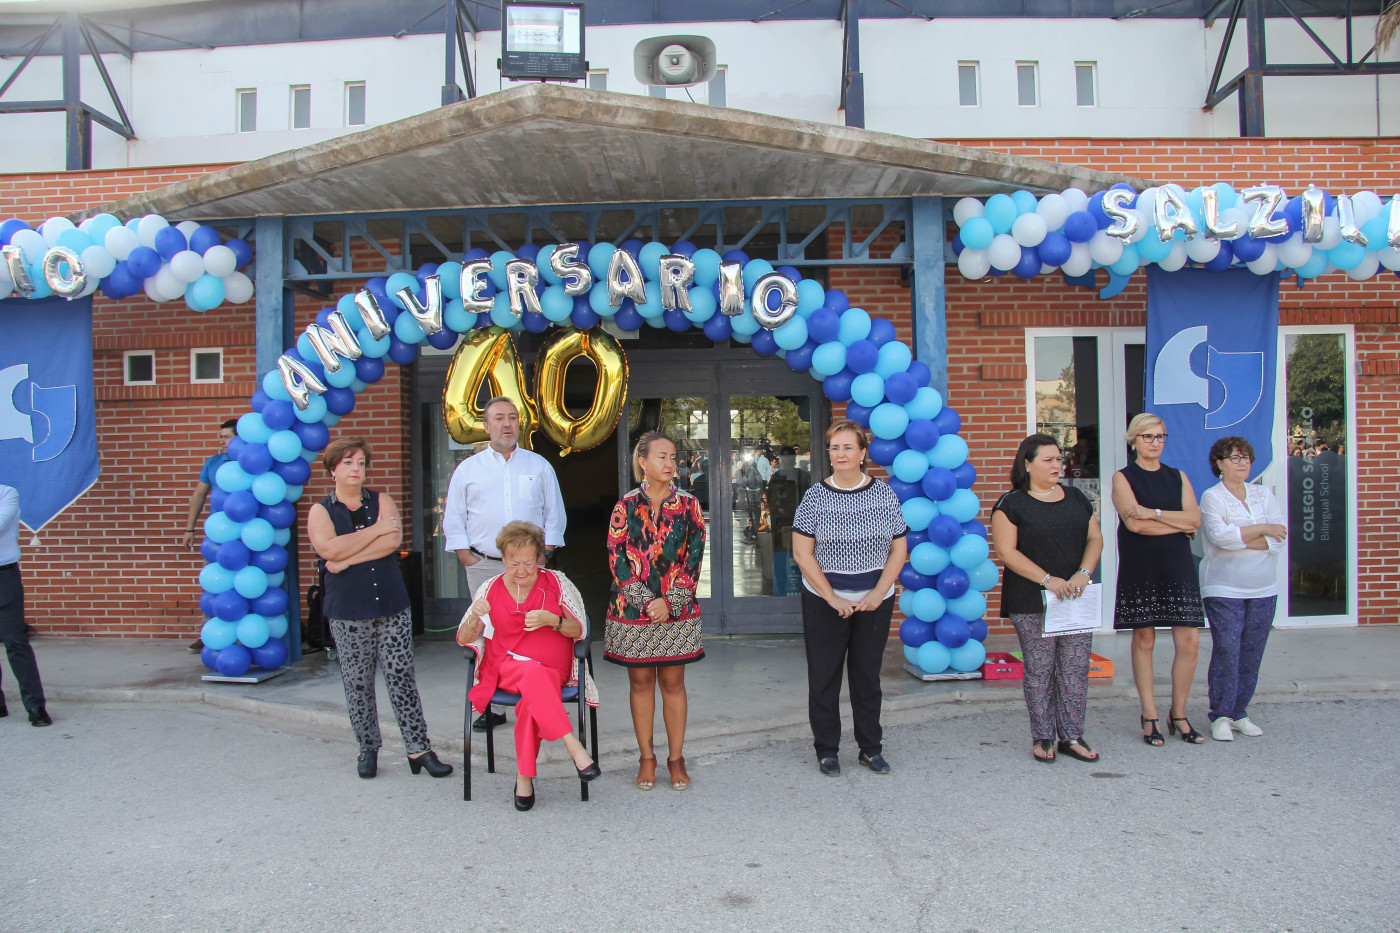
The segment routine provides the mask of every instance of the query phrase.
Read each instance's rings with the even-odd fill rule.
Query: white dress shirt
[[[1285,542],[1266,537],[1267,550],[1247,549],[1243,540],[1241,528],[1257,524],[1286,524],[1286,517],[1271,490],[1263,485],[1245,483],[1247,505],[1241,501],[1220,482],[1204,492],[1201,501],[1202,526],[1204,534],[1204,556],[1200,569],[1201,596],[1240,599],[1260,598],[1278,595],[1277,562],[1285,547]]]
[[[18,531],[20,519],[20,503],[18,493],[14,488],[0,484],[0,567],[18,562],[20,558],[18,542]]]
[[[507,459],[490,446],[459,463],[450,480],[444,512],[443,529],[446,550],[454,551],[471,548],[489,557],[500,558],[495,539],[506,523],[518,520],[527,521],[543,529],[547,547],[561,547],[567,518],[556,475],[547,460],[532,451],[517,447]]]

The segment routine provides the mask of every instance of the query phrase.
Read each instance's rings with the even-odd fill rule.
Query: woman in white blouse
[[[1242,437],[1225,437],[1214,443],[1209,454],[1212,470],[1222,481],[1204,492],[1201,500],[1204,558],[1201,567],[1201,593],[1212,633],[1212,653],[1208,672],[1211,730],[1213,739],[1231,742],[1234,731],[1251,737],[1263,734],[1249,719],[1247,713],[1274,616],[1278,596],[1277,565],[1287,534],[1284,513],[1269,488],[1247,482],[1255,458],[1252,446]]]

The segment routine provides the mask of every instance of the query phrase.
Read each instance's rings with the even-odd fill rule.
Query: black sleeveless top
[[[319,561],[325,583],[323,611],[326,618],[355,621],[389,617],[409,607],[410,599],[399,568],[397,555],[391,554],[371,561],[353,565],[337,574],[325,572],[325,560]],[[379,516],[379,494],[374,490],[362,489],[361,507],[353,512],[331,493],[319,503],[327,509],[337,535],[349,534],[373,525]]]

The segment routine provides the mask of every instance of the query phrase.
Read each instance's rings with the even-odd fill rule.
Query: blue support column
[[[945,228],[942,197],[916,197],[911,199],[911,213],[909,235],[913,265],[912,297],[915,358],[928,366],[932,374],[931,384],[947,401],[948,387],[945,298]]]

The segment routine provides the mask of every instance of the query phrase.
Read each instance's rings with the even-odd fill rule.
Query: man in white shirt
[[[506,523],[522,519],[544,529],[547,562],[562,543],[567,518],[555,471],[541,455],[517,446],[520,419],[515,404],[505,397],[491,398],[484,408],[485,429],[490,440],[488,447],[458,464],[451,478],[444,509],[443,530],[446,550],[454,552],[466,572],[473,599],[483,594],[479,588],[504,569],[495,541]],[[488,715],[496,724],[505,723],[505,715],[489,708],[474,724],[475,731],[485,731]]]

